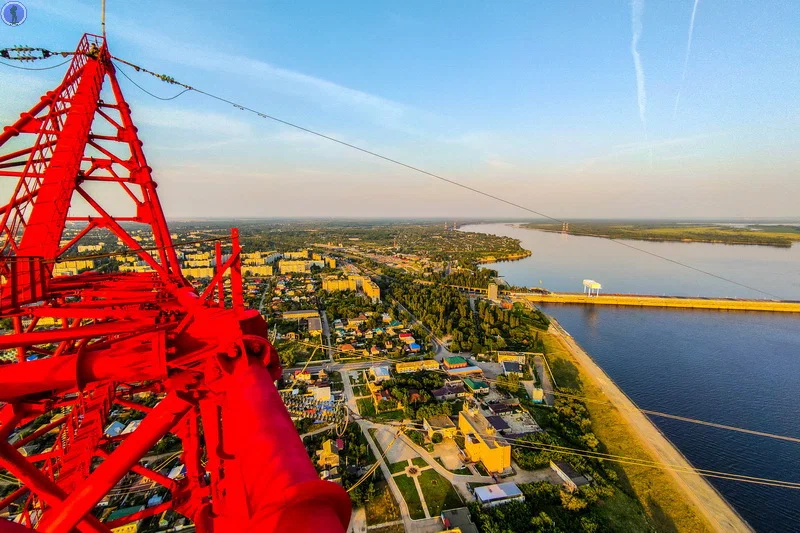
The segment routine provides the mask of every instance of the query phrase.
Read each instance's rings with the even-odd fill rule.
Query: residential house
[[[469,378],[465,378],[464,383],[468,391],[474,394],[488,394],[490,391],[488,383],[481,380]]]
[[[388,366],[374,366],[369,369],[370,374],[374,379],[375,383],[380,383],[386,380],[391,379],[391,374]]]
[[[515,375],[522,378],[524,374],[522,369],[522,365],[516,362],[509,361],[505,361],[502,363],[503,373],[505,376]]]
[[[447,381],[442,388],[433,390],[431,393],[437,401],[449,401],[466,396],[467,392],[464,384],[460,381]]]

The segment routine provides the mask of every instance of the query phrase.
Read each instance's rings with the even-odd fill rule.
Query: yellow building
[[[283,311],[282,315],[282,319],[289,319],[294,320],[315,318],[319,319],[320,315],[318,311],[311,309],[306,310]]]
[[[297,251],[283,253],[283,256],[288,259],[309,259],[309,249]]]
[[[95,245],[80,245],[77,247],[78,253],[89,252],[98,252],[102,250],[104,246],[104,243],[100,243]]]
[[[273,275],[274,270],[271,265],[265,265],[246,265],[242,266],[242,271],[244,274],[248,274],[256,276],[269,276]]]
[[[191,276],[194,278],[209,278],[213,277],[215,273],[214,268],[208,267],[199,267],[197,268],[183,268],[182,272],[184,276]],[[226,271],[225,276],[229,276],[229,271]]]
[[[322,286],[323,290],[330,292],[349,290],[351,285],[349,279],[341,279],[334,277],[327,277],[323,279]]]
[[[427,432],[429,437],[431,440],[436,432],[447,438],[455,438],[457,434],[458,429],[452,421],[449,416],[443,415],[436,415],[429,418],[423,419],[423,427]]]
[[[380,301],[380,288],[376,283],[366,278],[363,282],[363,288],[364,294],[374,302]]]
[[[263,263],[262,252],[258,251],[254,251],[256,252],[241,253],[241,259],[244,264],[259,264]]]
[[[184,258],[188,261],[195,261],[208,260],[212,259],[210,252],[198,252],[196,253],[186,254]]]
[[[190,268],[203,267],[212,267],[212,259],[202,259],[200,260],[186,260],[183,265]]]
[[[476,410],[466,409],[459,413],[459,429],[464,436],[464,446],[467,457],[472,461],[480,461],[489,473],[500,473],[511,466],[511,447],[496,438],[496,431],[481,413]]]
[[[509,362],[513,362],[525,365],[526,361],[526,356],[523,354],[503,353],[501,351],[498,355],[498,363]]]
[[[149,272],[153,271],[149,264],[145,263],[139,264],[125,264],[119,265],[119,272]]]
[[[93,260],[72,260],[70,261],[65,261],[54,264],[53,272],[53,276],[69,276],[78,274],[80,271],[94,268],[95,264]]]
[[[439,369],[439,363],[435,360],[420,360],[422,361],[399,362],[396,364],[395,373],[407,373],[418,372],[424,370],[429,370],[434,371]]]
[[[325,257],[324,260],[325,264],[328,268],[335,269],[337,265],[336,259],[331,257]]]
[[[295,273],[309,273],[311,270],[311,263],[306,260],[283,260],[279,262],[280,274]]]
[[[318,456],[318,463],[320,466],[337,467],[340,463],[340,459],[337,447],[334,441],[329,439],[324,441],[321,449],[316,452]]]

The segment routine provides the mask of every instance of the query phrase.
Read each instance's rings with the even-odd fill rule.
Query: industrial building
[[[578,473],[572,466],[565,462],[556,462],[550,461],[550,467],[563,481],[566,488],[571,492],[576,490],[580,487],[589,484],[590,482],[586,477]]]
[[[423,360],[419,361],[401,362],[396,363],[395,370],[397,374],[418,372],[424,370],[429,370],[434,371],[439,369],[439,363],[434,360]]]
[[[498,484],[477,487],[474,491],[477,501],[483,506],[489,507],[508,503],[514,501],[524,501],[524,495],[517,485],[510,482]]]

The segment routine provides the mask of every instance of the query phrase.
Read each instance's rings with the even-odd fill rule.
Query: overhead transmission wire
[[[53,65],[45,67],[38,67],[40,68],[32,67],[24,67],[0,61],[0,64],[12,68],[29,71],[43,71],[53,69],[62,66],[71,61],[71,59],[68,59],[63,62]]]
[[[707,469],[699,469],[690,465],[689,467],[628,456],[592,451],[546,443],[538,443],[522,439],[477,433],[482,437],[496,439],[514,444],[519,447],[529,448],[544,451],[549,451],[622,464],[673,471],[680,473],[696,473],[705,477],[715,478],[783,488],[800,489],[800,482],[796,482],[738,474]],[[726,429],[786,440],[799,440],[792,437],[768,434],[731,426],[725,426],[685,417],[681,417],[684,421],[698,423]],[[404,428],[416,431],[427,432],[423,427],[412,427],[421,425],[420,423],[407,423],[398,424]],[[347,405],[348,410],[354,414],[356,419],[369,419],[355,412]],[[460,429],[456,429],[460,433],[464,434]],[[584,398],[574,395],[570,395],[579,398]]]
[[[719,429],[727,430],[796,443],[800,443],[800,438],[796,437],[766,432],[713,422],[703,420],[691,417],[676,415],[659,411],[640,408],[634,404],[632,408],[620,406],[613,402],[565,392],[554,389],[548,392],[554,395],[581,400],[586,402],[611,406],[615,408],[634,412],[637,411],[647,415],[651,415],[685,422],[707,426]],[[483,378],[483,381],[495,384],[501,383],[497,379]],[[525,390],[524,385],[520,384],[516,390]]]
[[[800,482],[782,480],[737,474],[707,469],[698,469],[691,466],[685,466],[620,455],[584,450],[577,448],[546,443],[539,443],[522,439],[510,438],[476,432],[479,436],[513,444],[519,447],[547,451],[586,458],[644,467],[673,471],[679,473],[696,473],[702,476],[763,485],[794,489],[800,489]],[[428,432],[422,427],[407,427],[418,424],[404,424],[405,428],[413,431]],[[456,431],[466,437],[463,431],[457,429]]]
[[[322,133],[317,131],[243,105],[223,97],[196,88],[180,82],[169,76],[159,74],[122,59],[112,56],[116,62],[123,63],[133,68],[138,72],[143,72],[167,82],[185,88],[184,92],[193,91],[213,99],[230,105],[237,109],[255,114],[259,117],[273,121],[330,141],[416,172],[450,184],[547,219],[563,225],[566,221],[485,191],[382,154]],[[732,279],[656,253],[611,237],[589,233],[577,233],[572,230],[571,235],[601,237],[619,245],[740,287],[779,300],[783,299],[780,296]]]
[[[708,421],[695,418],[672,414],[659,411],[640,408],[634,405],[632,409],[618,406],[612,402],[564,392],[553,389],[552,394],[559,396],[568,397],[588,402],[608,405],[620,409],[631,411],[639,411],[646,415],[654,416],[721,429],[800,444],[800,438],[792,436],[782,435]],[[375,363],[388,362],[404,362],[402,358],[381,356],[366,355],[362,356],[372,360],[367,362]],[[348,352],[331,346],[330,351],[344,355],[352,355],[353,352]],[[295,343],[312,347],[319,347],[314,344],[301,341],[294,341]],[[484,377],[484,381],[497,384],[498,380]],[[443,369],[429,371],[440,373],[449,376]],[[524,390],[524,386],[520,384],[517,390]],[[307,368],[308,364],[303,369]]]
[[[131,66],[138,72],[144,72],[169,83],[181,86],[184,90],[172,97],[164,98],[151,93],[136,83],[121,69],[120,70],[127,79],[144,92],[153,97],[162,100],[172,100],[189,91],[193,91],[245,111],[253,113],[264,119],[268,119],[361,152],[408,169],[478,194],[558,223],[563,223],[567,221],[546,214],[504,198],[470,186],[398,160],[291,122],[256,110],[216,95],[179,82],[170,77],[158,74],[121,59],[114,57],[115,61]],[[691,265],[687,264],[608,236],[586,233],[582,234],[572,231],[572,235],[600,237],[625,247],[737,286],[755,292],[780,300],[780,296]],[[776,435],[693,419],[654,411],[650,411],[649,414],[671,418],[678,420],[698,423],[724,429],[730,429],[758,435],[795,441],[795,438]],[[61,66],[56,65],[40,69],[27,69],[30,70],[44,70]],[[133,252],[127,252],[123,254],[109,254],[106,256],[125,255]],[[6,65],[16,68],[24,68],[11,65]],[[155,247],[156,251],[163,247]],[[647,414],[647,410],[639,410]]]
[[[390,448],[394,445],[395,441],[399,438],[400,432],[399,430],[396,435],[383,451],[382,455],[378,458],[375,464],[354,484],[345,491],[349,493],[360,485],[378,469],[384,460]]]

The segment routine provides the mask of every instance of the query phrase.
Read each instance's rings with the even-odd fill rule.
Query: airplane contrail
[[[642,16],[644,8],[644,0],[632,0],[631,4],[632,10],[632,31],[631,50],[636,74],[637,90],[637,96],[639,112],[639,116],[646,134],[647,130],[646,119],[646,100],[645,77],[640,54],[638,49],[638,45],[642,32]]]
[[[686,51],[680,86],[677,94],[673,114],[673,121],[676,117],[682,91],[686,78],[688,66],[688,62],[690,55],[696,14],[698,6],[700,0],[695,0],[694,3],[690,21]]]

